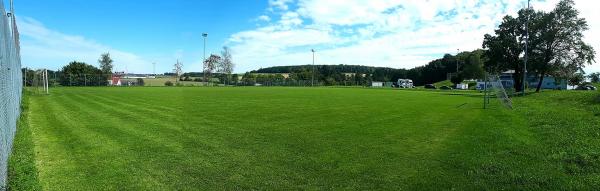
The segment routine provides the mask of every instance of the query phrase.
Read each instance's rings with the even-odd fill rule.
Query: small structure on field
[[[376,81],[372,82],[371,87],[381,88],[384,87],[384,82],[374,82]]]

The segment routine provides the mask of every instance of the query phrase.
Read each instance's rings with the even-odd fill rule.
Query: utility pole
[[[202,35],[204,40],[203,59],[203,63],[202,61],[203,67],[203,71],[202,69],[203,75],[204,83],[207,84],[206,71],[206,63],[205,65],[206,59],[206,40],[208,35],[207,33],[203,33]]]
[[[526,29],[525,47],[524,64],[523,78],[522,85],[522,95],[525,96],[526,83],[527,79],[527,71],[528,53],[528,49],[529,31],[529,18],[530,4],[530,0],[528,0],[527,5],[527,17],[525,29]]]
[[[459,71],[459,61],[458,57],[460,50],[461,49],[457,49],[457,53],[455,57],[456,59],[456,75],[458,75]]]
[[[312,53],[312,66],[313,64],[312,78],[311,83],[314,88],[315,69],[315,50],[313,49],[311,49]]]

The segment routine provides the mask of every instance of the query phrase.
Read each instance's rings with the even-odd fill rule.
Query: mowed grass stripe
[[[573,189],[586,190],[598,185],[600,165],[595,166],[594,150],[600,145],[594,137],[598,126],[594,113],[600,110],[591,95],[576,96],[560,93],[550,93],[515,99],[516,109],[510,112],[498,105],[486,110],[481,109],[482,98],[477,92],[405,91],[351,88],[277,88],[257,87],[235,88],[212,88],[167,87],[163,88],[55,88],[50,96],[31,97],[30,122],[36,154],[36,165],[40,172],[39,181],[47,190],[96,190],[100,189],[137,190],[298,190],[346,189],[351,190],[382,190],[453,189],[468,190],[507,189]],[[558,120],[554,124],[544,119]]]

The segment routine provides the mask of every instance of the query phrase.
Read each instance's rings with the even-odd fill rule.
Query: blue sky
[[[66,0],[43,1],[35,0],[14,0],[21,34],[23,63],[29,67],[56,69],[74,59],[96,65],[101,52],[111,52],[115,61],[115,70],[142,73],[152,73],[152,61],[157,63],[157,73],[169,72],[177,59],[183,61],[185,72],[201,71],[202,45],[201,33],[208,32],[207,53],[218,53],[223,45],[232,48],[237,73],[275,65],[311,64],[311,48],[317,49],[317,64],[354,64],[400,68],[410,68],[421,65],[446,53],[455,53],[457,49],[468,50],[479,48],[484,34],[492,32],[505,14],[513,14],[525,5],[525,0],[328,0],[200,1],[172,0],[168,1]],[[599,15],[594,9],[597,3],[591,0],[576,0],[577,6],[590,24],[589,34],[597,33]],[[534,8],[550,10],[557,0],[533,1]],[[598,38],[587,34],[588,41],[599,50]],[[588,67],[587,71],[600,71],[597,65]]]

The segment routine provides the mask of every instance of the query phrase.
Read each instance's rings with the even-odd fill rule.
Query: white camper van
[[[400,88],[414,88],[413,81],[410,79],[398,79],[397,83],[397,87]]]

